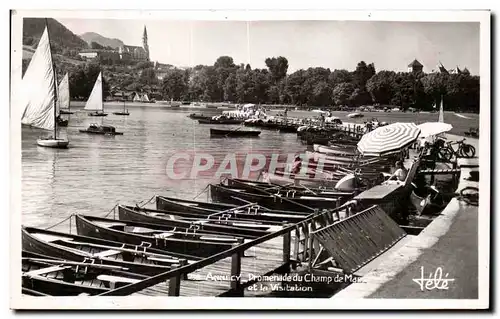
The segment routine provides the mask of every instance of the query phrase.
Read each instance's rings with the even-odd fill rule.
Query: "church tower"
[[[146,57],[147,61],[150,61],[150,56],[148,42],[148,38],[147,33],[146,26],[144,26],[143,37],[143,47],[146,53]]]

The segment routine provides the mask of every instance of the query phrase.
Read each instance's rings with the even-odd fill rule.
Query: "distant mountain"
[[[48,18],[47,21],[49,29],[49,33],[52,47],[55,52],[61,52],[65,49],[85,49],[89,47],[87,43],[68,29],[63,25],[54,19]],[[26,45],[36,47],[47,23],[45,18],[23,18],[23,44]]]
[[[108,46],[113,48],[116,49],[125,44],[120,40],[115,38],[113,38],[113,39],[105,37],[97,33],[91,32],[87,32],[81,35],[80,34],[80,38],[87,42],[89,46],[92,42],[95,42],[102,46],[106,47]]]

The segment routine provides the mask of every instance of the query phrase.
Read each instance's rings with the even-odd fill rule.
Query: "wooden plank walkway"
[[[187,280],[181,280],[180,291],[180,296],[217,296],[229,290],[230,289],[231,257],[229,257],[189,274]],[[257,276],[262,275],[277,268],[283,264],[283,235],[246,250],[242,259],[241,272],[241,281],[243,285],[252,275]],[[132,296],[144,295],[151,296],[162,296],[167,297],[169,288],[168,281],[167,281],[132,294]],[[245,289],[245,296],[252,296],[260,293]],[[292,231],[292,241],[294,235]]]

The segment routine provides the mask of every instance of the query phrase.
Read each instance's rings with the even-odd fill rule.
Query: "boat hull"
[[[74,114],[74,112],[62,110],[61,109],[59,113],[62,114],[66,114],[71,115],[69,114]]]
[[[125,220],[153,224],[175,227],[182,227],[189,228],[192,223],[191,221],[179,219],[174,219],[168,218],[167,214],[159,214],[151,215],[144,213],[145,209],[141,209],[119,206],[118,209],[120,220]],[[242,236],[246,238],[257,238],[269,234],[264,230],[256,229],[245,227],[233,227],[223,224],[218,224],[206,222],[204,223],[197,224],[199,227],[199,231],[224,235],[235,235]],[[155,210],[146,210],[150,212]]]
[[[314,144],[313,147],[314,151],[320,153],[328,155],[338,155],[355,156],[356,154],[357,153],[353,152],[353,148],[349,148],[329,147],[317,144]]]
[[[63,233],[28,227],[23,227],[22,232],[22,242],[23,250],[30,254],[48,256],[52,259],[56,258],[70,261],[81,262],[89,258],[89,254],[85,251],[71,248],[60,245],[56,245],[36,237],[34,234],[44,234],[50,236],[65,238],[78,242],[95,245],[99,245],[103,247],[109,247],[110,250],[123,247],[123,242],[116,242],[95,238]],[[113,259],[113,257],[103,257],[96,259],[99,263],[128,268],[132,272],[153,275],[167,271],[172,268],[168,265],[163,264],[143,263]],[[172,258],[171,256],[181,258],[185,258],[190,256],[184,256],[171,254],[167,254],[163,251],[147,248],[147,252],[165,255],[165,258]],[[129,248],[135,250],[135,246]],[[139,249],[138,254],[142,253]]]
[[[53,148],[59,148],[61,149],[68,148],[69,142],[68,140],[64,139],[37,139],[37,145],[42,147]]]
[[[224,243],[216,243],[207,241],[183,239],[164,237],[160,238],[149,235],[136,234],[129,232],[121,231],[101,226],[95,222],[98,218],[91,218],[88,216],[82,216],[76,215],[76,226],[79,235],[102,238],[109,240],[122,242],[135,245],[140,245],[145,242],[150,244],[154,248],[202,257],[209,257],[214,254],[230,249],[233,245]],[[146,224],[140,226],[162,230],[162,228],[167,232],[172,230],[166,227],[162,227],[158,225]],[[128,223],[138,225],[141,223]],[[125,223],[128,221],[121,221]],[[103,220],[101,217],[99,220]]]
[[[101,117],[107,116],[109,114],[105,113],[88,113],[88,116]]]
[[[223,120],[205,119],[198,119],[198,123],[201,124],[239,124],[243,123],[244,120],[231,119],[229,120]]]
[[[253,221],[275,223],[281,223],[285,221],[297,223],[301,221],[307,217],[307,214],[294,212],[282,211],[273,211],[255,210],[248,207],[240,209],[235,209],[231,212],[225,213],[228,217],[244,221]],[[212,210],[205,208],[191,207],[176,203],[160,197],[157,197],[157,209],[166,211],[166,215],[171,210],[179,210],[184,209],[186,214],[192,214],[192,216],[200,218],[207,218],[215,213],[220,212],[220,210]],[[183,206],[185,207],[178,207]]]
[[[100,131],[86,130],[79,130],[79,132],[84,133],[90,134],[103,135],[113,135],[111,136],[118,135],[123,135],[123,132],[104,132]]]
[[[73,263],[62,260],[58,260],[54,261],[46,258],[39,259],[29,258],[23,258],[22,263],[22,286],[31,293],[37,295],[37,293],[54,296],[77,296],[83,293],[89,295],[97,295],[110,290],[127,284],[131,282],[136,282],[146,279],[147,275],[132,273],[118,267],[103,266],[99,264],[81,263]]]
[[[249,203],[256,203],[267,208],[281,210],[290,210],[300,212],[304,212],[311,213],[315,208],[320,209],[336,208],[338,200],[337,198],[325,197],[301,196],[292,198],[293,197],[266,195],[251,193],[243,189],[238,190],[225,187],[221,185],[216,185],[210,184],[209,190],[212,200],[240,205],[245,204],[241,199]]]
[[[127,112],[115,112],[112,114],[117,115],[123,115],[127,116],[131,114]]]
[[[57,126],[62,127],[66,127],[68,126],[69,122],[68,120],[58,120],[57,122]]]
[[[230,130],[226,130],[210,129],[210,136],[213,137],[257,137],[259,136],[261,132],[259,131],[250,131]]]

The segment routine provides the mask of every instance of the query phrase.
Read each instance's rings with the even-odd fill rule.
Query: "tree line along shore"
[[[150,99],[215,103],[252,103],[269,105],[278,108],[286,106],[293,106],[301,109],[318,108],[333,110],[349,110],[365,106],[389,107],[415,111],[433,111],[442,100],[447,111],[466,113],[479,113],[479,77],[466,72],[460,74],[413,72],[398,72],[383,70],[377,71],[373,63],[359,62],[353,71],[313,67],[288,73],[288,60],[284,57],[273,57],[265,59],[266,69],[253,68],[248,64],[236,64],[230,56],[220,56],[213,65],[199,65],[187,68],[179,68],[171,65],[148,62],[140,62],[134,65],[123,65],[115,62],[97,58],[89,61],[74,63],[62,56],[55,56],[58,79],[69,73],[70,93],[72,100],[87,100],[99,71],[103,71],[103,95],[106,100],[131,100],[135,94],[148,94]],[[23,73],[28,64],[29,60],[23,60]]]

